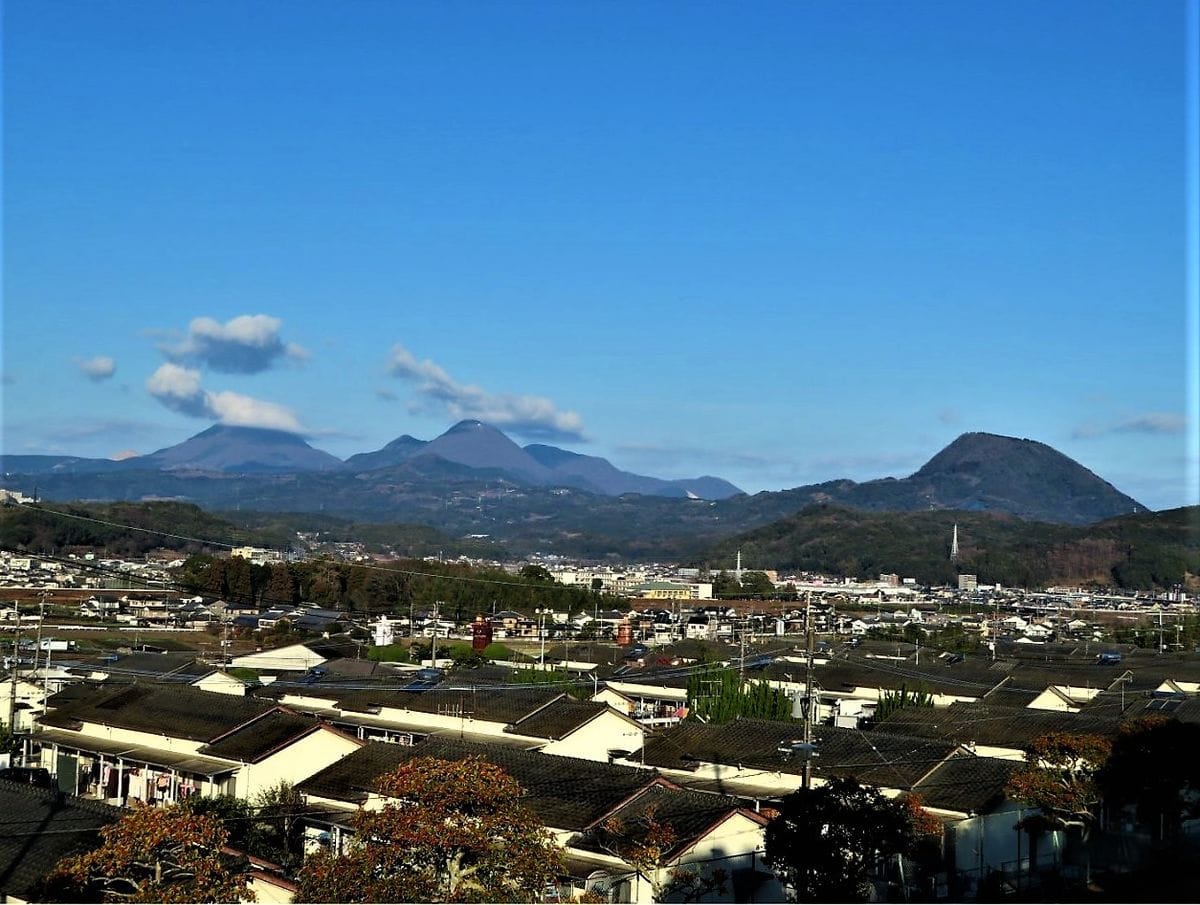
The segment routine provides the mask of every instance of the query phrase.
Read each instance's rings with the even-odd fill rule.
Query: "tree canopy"
[[[820,788],[797,790],[784,798],[778,814],[766,828],[766,860],[791,885],[799,902],[843,902],[867,900],[871,878],[877,866],[888,857],[911,853],[928,828],[917,818],[922,812],[905,801],[893,800],[851,778],[836,778]]]
[[[756,681],[745,687],[737,669],[719,666],[708,666],[691,674],[688,679],[687,690],[689,717],[719,724],[740,718],[791,720],[792,703],[786,693],[769,685],[765,680]]]
[[[47,898],[58,901],[155,902],[169,903],[254,901],[253,892],[248,889],[246,876],[230,858],[221,854],[229,836],[216,816],[191,812],[180,805],[162,809],[141,804],[121,820],[100,830],[104,844],[88,853],[63,859],[46,880]]]
[[[423,756],[409,761],[381,779],[378,788],[387,801],[379,810],[361,810],[355,820],[355,836],[345,853],[319,852],[309,857],[299,876],[296,902],[477,902],[534,901],[548,885],[554,884],[562,869],[561,852],[548,831],[522,802],[523,788],[502,769],[477,757],[452,762]]]
[[[1102,799],[1102,792],[1097,776],[1109,756],[1112,746],[1108,739],[1096,735],[1055,732],[1034,739],[1026,756],[1027,767],[1010,778],[1006,790],[1011,797],[1023,803],[1040,809],[1049,827],[1057,829],[1077,827],[1085,838],[1096,822],[1098,808]]]
[[[1138,821],[1162,841],[1177,843],[1183,821],[1200,816],[1200,762],[1195,754],[1200,746],[1200,725],[1158,718],[1135,721],[1123,727],[1112,747],[1111,754],[1097,775],[1107,803],[1114,807],[1133,806]]]

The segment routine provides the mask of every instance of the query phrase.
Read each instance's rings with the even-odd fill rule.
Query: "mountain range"
[[[365,522],[396,522],[433,527],[453,537],[488,537],[512,552],[541,550],[586,557],[667,558],[682,556],[702,545],[765,526],[817,504],[879,513],[945,510],[1003,514],[1031,521],[1083,525],[1126,514],[1146,512],[1146,508],[1070,458],[1040,442],[985,433],[964,433],[909,477],[856,482],[846,479],[748,495],[720,478],[669,480],[622,472],[606,460],[540,444],[520,447],[497,429],[477,421],[463,421],[429,442],[403,435],[378,450],[339,460],[289,433],[217,425],[173,447],[123,461],[46,456],[5,456],[3,462],[5,487],[53,500],[177,500],[194,502],[209,509],[326,514]]]
[[[704,476],[693,479],[661,479],[622,471],[603,458],[588,456],[537,443],[522,448],[496,428],[475,420],[464,420],[430,442],[403,435],[377,451],[353,455],[344,461],[307,443],[302,437],[285,431],[217,424],[174,446],[120,461],[64,456],[3,456],[4,474],[78,474],[147,471],[223,475],[296,474],[339,471],[356,474],[412,465],[414,472],[429,478],[447,464],[456,475],[464,467],[487,477],[506,477],[522,484],[566,486],[610,497],[630,493],[658,496],[724,500],[743,491],[718,477]]]

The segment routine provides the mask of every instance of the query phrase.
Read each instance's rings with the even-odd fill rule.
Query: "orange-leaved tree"
[[[1097,777],[1110,755],[1113,746],[1108,739],[1098,735],[1055,732],[1036,737],[1031,743],[1026,755],[1026,768],[1010,777],[1005,790],[1013,799],[1041,810],[1047,829],[1076,829],[1085,840],[1097,821],[1103,793]]]
[[[385,801],[379,809],[362,809],[355,818],[355,836],[344,854],[322,851],[310,856],[298,878],[297,902],[462,902],[533,901],[562,874],[562,851],[539,820],[522,801],[524,792],[520,784],[501,768],[475,756],[455,762],[420,756],[405,763],[380,779],[378,789]]]
[[[701,864],[668,866],[672,855],[683,841],[670,823],[660,818],[657,806],[651,803],[644,811],[628,820],[613,816],[604,821],[596,832],[596,842],[604,850],[619,857],[632,867],[635,873],[648,883],[654,900],[695,901],[708,894],[724,892],[729,873],[724,868],[711,868],[705,872]]]
[[[159,808],[141,804],[119,821],[100,830],[104,843],[92,852],[63,859],[46,879],[44,896],[51,901],[100,901],[181,903],[194,902],[242,902],[254,900],[253,892],[248,889],[246,875],[235,859],[222,853],[228,834],[215,817],[190,812],[179,806]]]

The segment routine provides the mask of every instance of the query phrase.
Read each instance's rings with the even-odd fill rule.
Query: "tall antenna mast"
[[[953,528],[952,543],[950,553],[950,562],[957,562],[959,558],[959,545],[957,527],[956,523]]]

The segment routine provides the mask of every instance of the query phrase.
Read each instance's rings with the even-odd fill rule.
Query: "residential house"
[[[121,819],[121,809],[103,803],[70,796],[24,783],[0,780],[0,903],[23,903],[45,900],[41,890],[42,882],[62,859],[92,850],[102,842],[99,830]]]
[[[524,802],[562,846],[567,869],[557,894],[561,899],[574,898],[587,890],[607,901],[647,903],[655,900],[655,881],[667,882],[670,870],[690,870],[707,877],[715,870],[726,871],[730,879],[711,901],[782,900],[778,879],[762,863],[764,819],[727,796],[699,795],[679,789],[650,770],[566,757],[551,758],[535,752],[431,737],[411,747],[374,743],[298,785],[310,804],[331,808],[326,820],[311,820],[310,837],[341,850],[353,826],[353,815],[359,806],[370,810],[387,804],[377,787],[381,776],[408,760],[421,756],[457,761],[475,755],[502,768],[524,788]],[[650,814],[671,830],[674,840],[663,856],[660,877],[642,874],[622,857],[622,827],[631,828]]]
[[[610,749],[628,754],[640,750],[645,731],[637,721],[607,703],[575,701],[554,686],[526,688],[500,685],[455,689],[409,690],[380,682],[375,690],[340,689],[334,681],[298,687],[276,682],[263,693],[278,695],[279,701],[297,711],[317,715],[360,739],[374,739],[411,744],[431,736],[453,736],[558,755],[598,760],[608,759]]]
[[[759,805],[768,804],[801,787],[806,763],[810,766],[814,788],[834,777],[850,776],[890,797],[909,794],[918,796],[924,807],[944,822],[948,867],[977,879],[993,870],[1011,869],[1024,857],[1026,870],[1049,867],[1061,861],[1062,834],[1047,834],[1036,851],[1027,831],[1014,829],[1021,816],[1033,811],[1007,799],[1005,785],[1022,764],[1011,760],[980,756],[963,745],[938,739],[824,726],[814,727],[815,757],[806,761],[798,723],[760,720],[739,720],[721,725],[687,723],[647,740],[643,753],[645,764],[659,769],[670,781],[697,791],[734,795]]]
[[[41,717],[31,738],[37,762],[56,776],[60,789],[121,804],[137,800],[165,805],[195,794],[208,795],[230,794],[246,800],[284,780],[293,784],[357,749],[362,743],[320,721],[296,713],[271,701],[217,694],[187,687],[142,682],[75,689],[50,699],[50,711]]]

